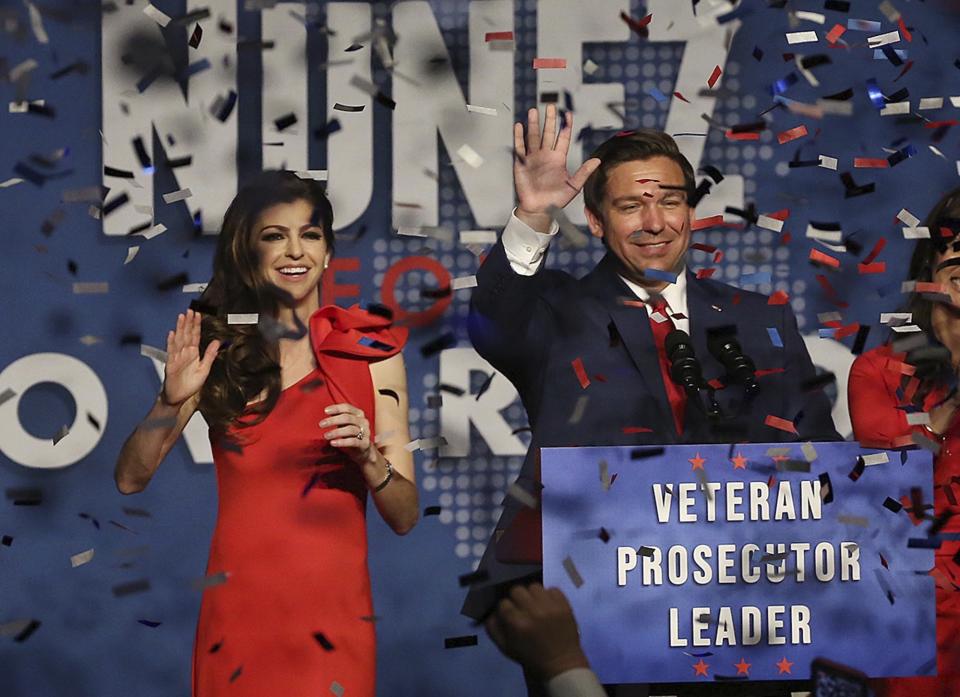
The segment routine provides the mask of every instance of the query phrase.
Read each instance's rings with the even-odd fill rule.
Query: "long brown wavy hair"
[[[302,179],[291,172],[271,170],[259,173],[241,188],[225,213],[214,257],[212,278],[194,307],[202,313],[201,355],[211,340],[220,339],[222,346],[200,394],[199,409],[213,432],[221,437],[231,425],[247,427],[262,422],[274,407],[281,392],[281,376],[277,338],[271,319],[276,317],[281,304],[291,305],[292,300],[288,293],[265,280],[259,269],[260,262],[255,243],[256,238],[255,223],[265,210],[275,205],[303,200],[313,206],[312,221],[321,226],[328,251],[332,255],[334,249],[333,210],[321,184],[313,179]],[[228,324],[227,316],[232,313],[259,313],[260,321],[258,325]],[[246,406],[266,390],[266,398],[252,406]],[[252,419],[238,417],[253,414]]]

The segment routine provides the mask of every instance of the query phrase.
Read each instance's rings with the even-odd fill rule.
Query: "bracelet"
[[[935,439],[940,442],[943,442],[946,436],[947,435],[936,432],[929,424],[921,424],[922,429],[932,436]]]
[[[393,477],[394,473],[393,467],[389,460],[385,460],[386,463],[387,473],[385,477],[382,482],[372,489],[374,493],[379,492],[385,488],[389,483]]]

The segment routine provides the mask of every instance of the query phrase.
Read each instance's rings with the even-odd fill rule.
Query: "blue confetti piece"
[[[200,60],[190,64],[186,71],[186,77],[189,78],[198,73],[211,67],[211,63],[206,57]]]
[[[777,329],[773,327],[769,327],[767,331],[771,341],[772,345],[778,348],[783,348],[783,343]]]
[[[836,332],[836,328],[819,328],[819,338],[834,338]]]
[[[869,98],[875,108],[881,109],[885,106],[886,101],[881,91],[875,78],[866,79],[866,84]]]
[[[653,279],[666,282],[671,284],[676,283],[677,278],[677,274],[672,272],[655,269],[646,269],[642,272],[644,276]]]
[[[799,79],[796,73],[791,72],[787,76],[776,81],[771,86],[771,94],[775,96],[784,93],[788,88],[796,83]]]
[[[881,30],[881,22],[868,20],[849,18],[847,21],[847,29],[853,31],[877,32]]]
[[[361,336],[357,343],[363,346],[385,351],[389,351],[393,349],[391,345],[378,341],[367,336]]]
[[[882,49],[874,49],[874,54],[873,56],[874,60],[886,60],[887,56]],[[908,58],[908,51],[901,49],[892,49],[900,59],[905,60]]]
[[[663,103],[668,101],[668,97],[655,87],[651,87],[645,92],[650,96],[654,98],[658,103]]]
[[[740,284],[752,284],[759,285],[772,283],[772,276],[771,272],[754,272],[756,273],[742,274],[739,280]]]

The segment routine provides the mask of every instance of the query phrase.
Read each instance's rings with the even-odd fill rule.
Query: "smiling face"
[[[330,253],[324,237],[322,222],[312,220],[314,211],[310,202],[302,199],[289,203],[280,203],[267,208],[256,221],[253,228],[254,246],[259,262],[259,271],[262,279],[288,292],[298,306],[307,303],[319,305],[317,289],[324,270],[329,261]]]
[[[681,270],[690,241],[693,210],[687,203],[687,194],[682,170],[674,160],[664,156],[656,156],[648,159],[623,162],[609,171],[599,216],[587,208],[586,213],[591,234],[604,240],[609,249],[620,260],[622,274],[630,280],[653,291],[663,290],[667,282],[644,275],[645,270],[652,269],[674,273]]]

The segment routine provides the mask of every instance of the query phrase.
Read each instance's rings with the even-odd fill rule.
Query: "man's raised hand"
[[[552,207],[563,208],[579,193],[588,178],[600,164],[600,160],[596,158],[587,159],[572,176],[567,170],[567,158],[573,127],[573,117],[568,111],[563,127],[557,132],[557,107],[551,103],[547,108],[541,134],[538,109],[533,108],[528,111],[526,139],[522,123],[514,123],[515,156],[514,161],[514,177],[518,201],[517,217],[534,229],[543,232],[548,230],[551,222],[548,209]]]

